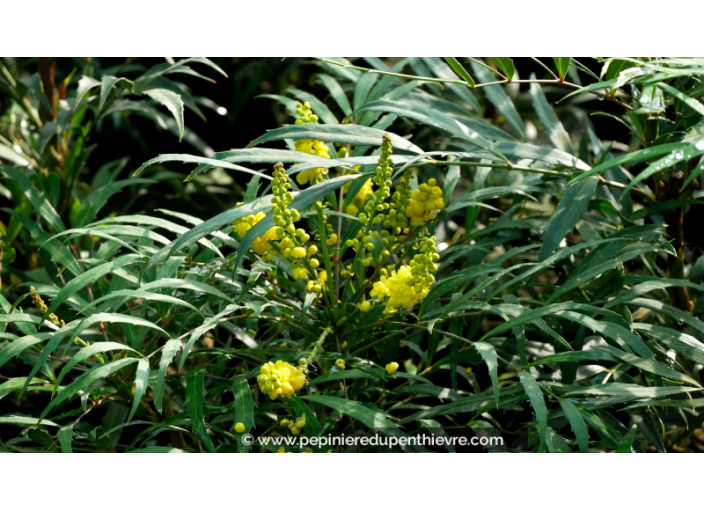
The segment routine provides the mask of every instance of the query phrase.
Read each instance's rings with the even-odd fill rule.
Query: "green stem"
[[[317,208],[318,224],[318,228],[327,278],[326,286],[329,294],[332,300],[333,306],[337,307],[337,297],[335,291],[334,280],[328,246],[327,241],[328,241],[325,221],[322,207],[318,204]]]
[[[323,343],[328,334],[333,333],[332,328],[333,327],[329,326],[324,329],[322,333],[318,339],[315,343],[313,349],[310,354],[303,366],[304,371],[307,370],[308,366],[314,361],[320,352]]]

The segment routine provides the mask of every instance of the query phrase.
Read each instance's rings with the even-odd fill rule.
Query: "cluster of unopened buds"
[[[303,430],[306,424],[306,419],[305,415],[300,417],[292,420],[285,418],[280,421],[280,426],[284,427],[284,426],[288,427],[291,433],[295,436],[299,435]]]
[[[40,295],[35,293],[31,295],[31,299],[36,307],[42,314],[46,314],[48,307],[45,303]],[[57,316],[52,312],[48,317],[49,321],[58,327],[62,327],[65,325],[65,321],[59,320]],[[30,292],[36,292],[36,289],[33,287],[29,287]]]

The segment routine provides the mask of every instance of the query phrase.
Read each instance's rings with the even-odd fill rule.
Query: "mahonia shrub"
[[[22,410],[0,417],[19,432],[2,449],[63,451],[308,452],[457,450],[400,440],[424,435],[487,438],[476,450],[528,452],[628,452],[688,450],[700,444],[704,323],[700,319],[704,260],[685,242],[683,217],[700,205],[699,175],[704,169],[704,105],[699,101],[701,72],[698,59],[613,58],[537,60],[540,76],[521,79],[511,58],[446,58],[395,59],[392,67],[373,57],[360,67],[340,58],[315,60],[321,71],[312,78],[310,91],[290,88],[269,97],[284,106],[288,122],[256,138],[245,148],[203,155],[163,154],[139,166],[128,183],[147,186],[173,161],[197,165],[184,180],[205,187],[221,172],[229,172],[244,194],[232,193],[231,208],[204,220],[182,209],[99,218],[90,197],[77,196],[79,213],[59,215],[52,203],[51,164],[29,157],[39,138],[31,133],[17,143],[29,164],[1,165],[4,189],[17,203],[2,231],[4,251],[18,249],[40,261],[32,271],[4,266],[0,366],[12,369],[0,382],[0,398],[10,395]],[[163,77],[181,66],[212,63],[203,59],[188,59],[147,71],[141,81],[83,78],[66,100],[65,125],[81,126],[102,115],[102,103],[144,93],[149,101],[192,103]],[[587,112],[609,117],[628,130],[631,145],[601,139]],[[313,444],[311,438],[378,435],[398,440],[393,444]],[[38,151],[47,161],[79,131],[72,129],[56,133],[58,144]],[[95,409],[107,409],[99,427],[83,417]],[[41,105],[28,97],[29,116]],[[181,135],[184,117],[175,116]]]

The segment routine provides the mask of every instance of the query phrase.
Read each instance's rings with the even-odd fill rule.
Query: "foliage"
[[[701,203],[698,179],[704,153],[701,59],[645,58],[556,59],[539,63],[542,78],[521,79],[511,58],[446,58],[368,59],[360,66],[341,58],[315,59],[321,71],[310,80],[324,95],[291,88],[272,96],[296,120],[253,139],[248,147],[205,155],[165,154],[146,161],[128,179],[118,180],[114,167],[98,171],[86,194],[79,177],[93,148],[85,145],[92,128],[143,114],[188,140],[183,111],[199,108],[176,75],[198,76],[198,66],[217,67],[205,58],[160,63],[131,81],[115,73],[64,80],[58,95],[44,93],[42,72],[22,82],[3,66],[0,85],[11,98],[0,128],[1,192],[14,202],[1,229],[2,274],[0,353],[0,398],[11,399],[18,409],[0,418],[16,435],[2,438],[4,451],[278,451],[278,446],[248,445],[247,436],[405,435],[428,431],[444,435],[501,436],[504,443],[491,451],[640,451],[690,448],[691,434],[703,425],[701,371],[704,359],[702,304],[704,261],[684,244],[684,214]],[[207,220],[182,210],[100,217],[101,208],[122,188],[141,189],[159,180],[169,162],[197,164],[184,181],[196,181],[220,168],[248,182],[241,203]],[[631,145],[600,139],[589,117],[608,116],[631,131]]]

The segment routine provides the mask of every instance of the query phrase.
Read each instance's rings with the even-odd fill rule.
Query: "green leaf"
[[[183,307],[188,308],[199,314],[201,313],[195,306],[181,299],[172,296],[138,290],[123,290],[111,292],[91,302],[78,313],[81,314],[87,310],[95,307],[99,304],[105,301],[120,297],[124,297],[119,306],[113,307],[113,310],[117,310],[121,306],[127,301],[140,299],[146,301],[153,301],[164,302]]]
[[[437,110],[416,105],[408,104],[402,102],[385,100],[378,100],[365,105],[358,111],[376,111],[392,113],[401,117],[412,118],[424,124],[430,125],[445,131],[469,143],[497,154],[497,152],[489,141],[470,128],[446,114]],[[396,143],[394,140],[394,148],[396,148]],[[418,153],[422,153],[419,149]]]
[[[564,80],[567,75],[568,70],[570,66],[571,61],[571,57],[552,57],[558,71],[558,74],[561,80]]]
[[[55,232],[60,232],[65,231],[66,227],[53,207],[31,182],[29,178],[19,169],[5,165],[0,165],[0,172],[17,183],[25,196],[29,201],[36,212],[53,228]]]
[[[563,151],[573,155],[574,151],[569,135],[549,104],[539,83],[531,83],[530,90],[534,108],[540,121],[554,146]],[[530,79],[535,79],[533,74]]]
[[[459,62],[455,57],[443,57],[458,76],[467,82],[470,87],[475,87],[475,82],[466,70]]]
[[[689,376],[681,373],[657,363],[654,359],[643,359],[630,353],[625,352],[611,346],[599,346],[597,349],[606,351],[625,362],[644,371],[658,375],[664,378],[689,384],[699,388],[699,383]]]
[[[428,294],[424,300],[419,313],[421,316],[428,306],[443,296],[460,288],[464,287],[470,282],[478,277],[488,273],[497,272],[503,269],[499,266],[495,266],[488,264],[464,269],[448,277],[438,281],[432,285]]]
[[[177,339],[172,339],[166,343],[163,349],[159,367],[158,376],[156,386],[154,389],[154,404],[156,409],[160,414],[162,411],[163,396],[165,389],[164,380],[168,366],[171,363],[177,352],[181,347],[181,340]]]
[[[203,282],[191,279],[166,278],[162,278],[151,282],[143,284],[140,288],[142,291],[154,289],[158,289],[173,288],[185,290],[191,290],[196,292],[209,294],[231,303],[235,303],[233,299],[221,291],[214,287]]]
[[[61,427],[57,433],[57,438],[61,446],[62,453],[73,453],[71,446],[72,441],[73,437],[73,432],[74,422],[67,425],[62,427]]]
[[[665,289],[673,286],[694,288],[704,293],[704,287],[688,281],[689,280],[669,279],[663,278],[644,282],[634,286],[625,292],[619,294],[604,305],[604,308],[610,309],[625,302],[631,301],[644,294],[657,290]]]
[[[16,378],[11,378],[0,385],[0,399],[13,392],[22,390],[24,386],[43,384],[47,383],[47,381],[43,379],[39,378],[34,378],[30,379],[26,377],[14,377]],[[35,386],[33,389],[37,389]]]
[[[548,413],[542,390],[537,382],[529,372],[521,369],[518,373],[520,381],[528,396],[535,412],[539,427],[540,437],[539,451],[544,453],[547,430],[547,419]]]
[[[352,112],[352,108],[344,91],[336,79],[326,74],[317,74],[312,78],[314,79],[322,81],[325,86],[344,114],[346,116],[350,116]]]
[[[392,139],[394,150],[405,150],[420,154],[422,150],[398,135],[370,127],[355,125],[336,125],[308,124],[306,125],[293,125],[271,130],[264,135],[251,142],[247,147],[248,148],[270,141],[289,139],[295,140],[302,139],[315,139],[325,142],[346,143],[361,146],[381,146],[383,135],[388,134]],[[367,109],[368,104],[360,110]]]
[[[640,95],[634,97],[634,106],[638,106],[633,112],[638,115],[646,115],[659,114],[665,111],[666,107],[665,103],[663,90],[657,86],[657,83],[649,83],[644,86]]]
[[[626,303],[629,304],[640,306],[668,315],[680,323],[684,323],[703,333],[704,333],[704,323],[691,314],[678,309],[661,301],[642,298],[632,299]]]
[[[87,92],[101,84],[101,82],[91,77],[87,76],[82,76],[78,82],[74,109],[78,106],[83,98]]]
[[[684,149],[691,146],[691,144],[678,142],[678,143],[663,144],[628,153],[623,155],[606,161],[585,172],[578,175],[570,180],[565,186],[568,187],[579,181],[586,179],[591,176],[597,174],[602,174],[608,170],[630,163],[637,163],[654,157]]]
[[[474,346],[482,357],[487,367],[491,379],[495,402],[498,410],[499,404],[499,384],[497,371],[498,367],[496,350],[495,350],[494,346],[482,341],[473,343]]]
[[[225,225],[229,224],[239,219],[249,215],[255,215],[259,212],[270,209],[272,195],[267,195],[251,202],[237,206],[222,213],[202,223],[191,229],[184,232],[170,244],[166,246],[150,258],[143,271],[147,271],[150,267],[162,263],[174,254],[181,247],[187,247]]]
[[[119,323],[130,324],[155,329],[169,336],[167,332],[160,327],[148,320],[125,314],[107,313],[97,313],[86,318],[75,328],[69,341],[71,343],[75,340],[80,332],[94,325],[102,322],[109,323]],[[128,349],[124,345],[123,348]]]
[[[620,383],[609,383],[605,384],[600,384],[569,392],[564,396],[584,395],[607,395],[634,399],[662,397],[687,392],[698,392],[699,388],[679,387],[647,387],[634,384]]]
[[[56,406],[77,393],[78,391],[85,390],[93,383],[99,380],[104,379],[114,372],[138,361],[136,358],[123,358],[107,363],[104,365],[99,365],[78,377],[69,385],[59,392],[49,405],[45,408],[40,417],[42,420]]]
[[[481,341],[503,332],[507,331],[515,327],[532,321],[543,316],[550,315],[563,310],[575,310],[595,314],[618,315],[616,314],[590,305],[579,303],[567,302],[548,305],[528,311],[496,327],[481,337]]]
[[[132,81],[122,77],[118,77],[107,75],[101,77],[101,86],[99,106],[99,110],[102,110],[109,96],[111,91],[115,85],[120,84],[124,88],[131,91],[134,85]]]
[[[360,378],[367,379],[384,378],[385,373],[358,369],[349,369],[323,375],[313,379],[308,383],[311,385],[321,384],[327,382],[348,379],[356,379]]]
[[[510,142],[500,142],[495,144],[495,148],[503,154],[507,156],[514,156],[520,159],[534,159],[539,161],[543,161],[552,165],[569,167],[577,170],[586,171],[590,170],[590,166],[578,158],[570,154],[557,149],[546,147],[540,147],[528,144],[522,144]],[[569,182],[575,182],[575,179]],[[564,186],[567,187],[570,183]]]
[[[560,244],[566,235],[572,232],[574,227],[580,219],[583,214],[587,211],[590,199],[595,194],[598,181],[596,178],[590,178],[567,188],[564,194],[551,218],[544,235],[544,242],[537,259],[541,262],[546,260]]]
[[[139,360],[136,372],[134,384],[134,391],[133,404],[126,422],[130,422],[134,416],[145,393],[147,388],[148,382],[150,364],[148,358],[144,358]]]
[[[489,57],[496,65],[506,77],[510,81],[512,80],[515,73],[514,65],[512,59],[507,57]]]
[[[233,431],[238,443],[238,452],[242,453],[250,451],[250,446],[242,443],[242,436],[249,433],[255,426],[254,415],[254,404],[249,386],[245,378],[234,382],[231,389],[234,397],[235,423],[233,426]],[[238,422],[244,423],[245,428],[244,432],[240,433],[234,431],[234,425]]]
[[[38,422],[36,418],[32,417],[6,415],[4,416],[0,416],[0,424],[5,424],[23,426],[37,426],[37,425],[58,427],[61,426],[49,420],[39,420]]]
[[[177,124],[179,135],[179,140],[183,139],[184,129],[184,104],[180,95],[164,88],[157,88],[144,91],[144,93],[152,99],[167,107],[175,119]]]
[[[55,390],[59,387],[61,381],[70,371],[75,365],[97,354],[113,350],[126,350],[136,352],[136,351],[128,346],[114,342],[98,342],[82,349],[72,357],[70,361],[65,365],[58,377],[54,385]],[[103,321],[97,320],[96,323]]]
[[[354,110],[356,110],[366,102],[370,91],[379,78],[379,74],[365,74],[357,81],[354,92],[353,101]]]
[[[489,85],[482,88],[488,99],[505,118],[522,139],[526,140],[524,123],[512,101],[506,93],[502,85]],[[471,65],[474,73],[481,83],[489,83],[497,81],[493,75],[483,67],[478,65],[473,61]]]
[[[685,162],[698,157],[704,154],[704,141],[700,141],[695,144],[689,144],[685,147],[681,149],[677,149],[668,155],[656,161],[640,172],[634,178],[627,186],[623,192],[623,194],[627,193],[634,185],[648,178],[653,175],[682,162]]]
[[[575,270],[565,283],[558,288],[550,297],[549,302],[552,302],[575,288],[608,271],[621,264],[646,253],[657,251],[656,247],[649,245],[639,245],[634,243],[627,251],[600,264],[580,272]],[[567,251],[563,248],[562,252]]]
[[[191,155],[177,154],[165,154],[154,158],[144,163],[135,171],[134,176],[138,175],[145,169],[151,166],[162,163],[172,161],[180,161],[186,163],[197,163],[200,165],[207,165],[210,167],[221,167],[227,169],[236,170],[258,176],[271,181],[272,177],[266,175],[261,173],[238,165],[215,159]]]
[[[542,365],[574,362],[587,361],[607,361],[618,362],[618,359],[608,353],[594,350],[587,350],[585,351],[570,351],[542,357],[528,364],[525,368]]]
[[[371,409],[358,402],[342,398],[319,395],[306,395],[299,398],[328,407],[359,421],[368,427],[383,432],[398,432],[399,426],[389,420],[386,414]]]
[[[657,86],[663,89],[671,94],[680,100],[693,110],[703,116],[704,116],[704,105],[697,100],[687,95],[675,88],[663,82],[658,82]]]
[[[626,346],[644,358],[652,359],[654,357],[652,352],[641,338],[636,334],[619,325],[605,321],[598,321],[586,315],[572,311],[564,310],[555,312],[554,315],[577,323],[612,340],[622,346]]]
[[[45,333],[46,334],[28,335],[15,340],[8,345],[4,346],[2,350],[0,350],[0,368],[11,359],[21,354],[25,350],[33,345],[46,340],[50,335]],[[21,314],[15,314],[8,316],[13,317]]]
[[[566,416],[569,422],[575,437],[581,453],[588,453],[589,433],[583,417],[579,410],[572,402],[565,398],[560,398],[558,401]]]
[[[632,445],[635,437],[635,433],[637,429],[637,425],[634,424],[626,435],[618,444],[616,448],[616,453],[633,453]]]
[[[700,364],[704,364],[704,344],[695,338],[685,333],[668,328],[648,324],[634,323],[633,328],[637,331],[643,331],[650,336],[663,343],[680,354],[693,361]]]
[[[81,274],[66,284],[52,301],[43,319],[46,319],[50,314],[56,310],[61,303],[88,285],[93,283],[103,276],[129,264],[131,264],[142,258],[140,255],[128,254],[109,262],[104,263]]]
[[[186,401],[185,402],[191,421],[193,427],[203,442],[207,450],[211,453],[215,453],[215,448],[205,426],[203,411],[204,400],[203,391],[204,378],[206,371],[203,366],[199,366],[192,369],[188,372],[187,379]]]
[[[156,181],[149,179],[135,178],[126,179],[109,183],[90,193],[86,199],[81,202],[81,210],[77,220],[72,226],[79,228],[93,221],[98,212],[102,209],[110,198],[127,186],[142,184],[152,183]]]

